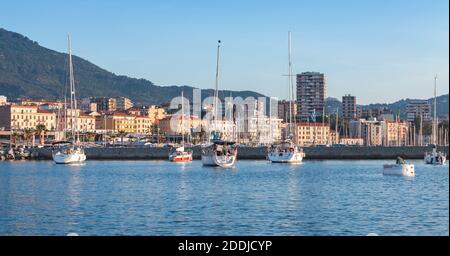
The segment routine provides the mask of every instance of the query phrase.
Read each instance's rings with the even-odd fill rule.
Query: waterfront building
[[[236,130],[239,134],[239,141],[246,143],[266,144],[270,144],[282,141],[282,134],[281,127],[282,119],[278,118],[271,118],[264,115],[259,116],[252,116],[244,120],[244,126],[237,127],[241,129]]]
[[[90,103],[96,103],[97,107],[97,112],[115,111],[117,109],[116,104],[116,100],[115,98],[101,97],[94,97],[90,98]]]
[[[349,138],[363,139],[364,145],[371,146],[379,146],[384,145],[384,141],[385,135],[386,125],[385,121],[381,121],[374,118],[368,120],[362,119],[349,121]]]
[[[19,100],[21,101],[17,102],[17,105],[28,106],[37,106],[40,108],[38,109],[51,110],[62,109],[64,105],[64,103],[59,101],[41,100],[32,100],[29,99],[25,100]]]
[[[127,108],[126,113],[127,113],[131,115],[145,115],[146,111],[145,107],[132,107],[128,109]]]
[[[0,106],[0,128],[3,128],[5,130],[14,130],[35,129],[37,125],[41,124],[45,125],[46,129],[50,131],[55,129],[56,123],[56,116],[54,112],[40,109],[35,105],[25,105],[27,106],[13,104],[9,105]]]
[[[389,108],[385,107],[381,107],[379,108],[363,108],[361,112],[361,118],[364,119],[369,120],[374,118],[380,120],[382,115],[391,115],[394,113]]]
[[[385,137],[386,145],[389,146],[404,146],[408,145],[409,126],[407,122],[402,122],[398,120],[394,121],[386,121],[386,130]]]
[[[356,106],[356,119],[361,119],[362,117],[362,110],[363,110],[362,106]]]
[[[147,134],[151,132],[152,123],[149,117],[145,115],[135,115],[125,112],[119,111],[104,113],[100,116],[97,116],[95,120],[96,126],[97,131],[110,132],[114,132],[116,133],[122,131],[129,134]]]
[[[294,143],[300,146],[323,145],[331,144],[330,128],[328,124],[316,123],[300,122],[295,125],[294,138]]]
[[[65,111],[60,111],[60,118],[58,118],[58,128],[62,130],[72,130],[74,127],[76,131],[81,132],[96,132],[95,112],[91,115],[84,112],[80,109],[68,109]]]
[[[7,103],[7,97],[2,95],[0,95],[0,106],[6,105]]]
[[[348,94],[349,95],[344,95],[342,98],[342,110],[343,116],[341,117],[345,120],[352,120],[356,119],[357,115],[356,97]]]
[[[306,122],[310,119],[310,117],[314,112],[316,117],[322,117],[324,112],[325,105],[326,87],[325,75],[321,73],[315,72],[306,72],[296,75],[297,95],[297,120],[301,121]]]
[[[339,142],[340,137],[338,133],[334,130],[330,130],[329,135],[329,143],[327,144],[338,144]]]
[[[361,138],[342,137],[339,140],[339,144],[346,145],[357,145],[359,146],[364,145],[364,140]]]
[[[415,118],[420,118],[420,116],[422,116],[422,120],[425,121],[431,121],[431,107],[430,103],[426,100],[409,100],[409,101],[406,107],[406,113],[407,121],[410,122],[414,122]]]
[[[184,115],[183,120],[181,115],[173,114],[175,115],[167,115],[163,118],[159,120],[158,124],[159,130],[167,135],[178,135],[183,133],[185,134],[189,133],[193,130],[198,128],[199,130],[202,123],[201,119],[197,116],[192,115],[188,116],[189,115]]]
[[[292,112],[293,118],[297,113],[297,103],[295,102],[290,103],[290,101],[282,100],[283,101],[278,101],[278,118],[282,119],[283,122],[289,122],[289,113],[290,107],[292,104]],[[293,122],[295,121],[293,120],[292,120]]]
[[[165,118],[167,113],[166,112],[164,108],[158,106],[152,105],[146,109],[146,111],[145,115],[147,115],[150,119],[152,123],[158,123],[161,119]]]
[[[114,109],[121,111],[127,110],[133,107],[133,103],[132,102],[129,98],[125,97],[117,97],[116,99],[115,97],[116,104],[116,108]]]

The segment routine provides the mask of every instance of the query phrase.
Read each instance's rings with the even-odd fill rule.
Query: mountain
[[[357,105],[364,109],[369,108],[382,108],[386,107],[390,109],[395,114],[400,114],[400,117],[405,118],[406,116],[406,106],[412,99],[406,98],[408,99],[402,99],[393,103],[388,104],[386,103],[378,103],[366,105]],[[439,117],[448,117],[449,113],[449,94],[447,94],[436,97],[437,115]],[[329,113],[334,113],[336,108],[339,108],[339,113],[342,114],[341,109],[342,111],[342,102],[335,98],[329,97],[326,100],[327,109],[329,109]],[[433,113],[434,105],[434,98],[429,98],[428,101],[431,105]]]
[[[62,99],[68,75],[67,54],[48,49],[20,34],[0,28],[0,95],[4,95],[11,99],[21,98],[40,99]],[[118,75],[101,68],[92,63],[73,55],[73,62],[78,98],[91,97],[113,97],[124,96],[129,98],[137,104],[160,104],[169,102],[173,98],[179,96],[183,89],[187,98],[192,98],[192,86],[158,86],[147,80]],[[221,97],[230,95],[244,97],[260,97],[264,95],[250,91],[225,91],[218,93]],[[202,90],[202,97],[213,95],[213,90]]]

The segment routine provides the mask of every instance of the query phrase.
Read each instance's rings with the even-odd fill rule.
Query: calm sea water
[[[200,160],[185,164],[179,164],[162,161],[90,161],[78,166],[55,165],[52,161],[0,162],[0,235],[64,235],[73,232],[83,235],[365,235],[372,233],[383,235],[449,235],[449,166],[428,166],[419,161],[413,161],[416,166],[416,178],[382,176],[382,164],[388,161],[306,161],[299,165],[270,164],[265,161],[239,161],[235,169],[229,170],[202,167]]]

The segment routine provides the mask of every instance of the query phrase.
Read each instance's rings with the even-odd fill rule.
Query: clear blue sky
[[[403,98],[427,98],[432,96],[434,73],[438,74],[438,94],[448,93],[449,75],[449,0],[389,0],[257,1],[248,0],[236,1],[156,1],[85,0],[69,1],[48,0],[10,1],[1,1],[0,27],[23,34],[49,48],[66,52],[66,34],[70,32],[73,38],[73,53],[115,73],[148,79],[158,85],[190,85],[202,88],[210,88],[214,85],[215,54],[216,40],[221,39],[223,43],[221,89],[253,90],[272,96],[283,98],[287,96],[286,78],[280,75],[287,73],[287,32],[292,30],[294,72],[317,71],[325,73],[327,77],[327,96],[340,98],[347,93],[356,95],[359,103],[390,102]]]

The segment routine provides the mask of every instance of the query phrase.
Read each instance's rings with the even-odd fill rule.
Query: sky
[[[345,94],[356,95],[358,104],[392,102],[404,98],[429,98],[433,96],[434,74],[438,75],[438,95],[449,92],[449,0],[303,0],[285,1],[243,0],[239,1],[165,0],[140,1],[106,0],[65,0],[18,0],[12,1],[0,0],[0,27],[22,34],[48,48],[63,52],[67,51],[67,34],[71,33],[73,53],[117,74],[147,79],[158,85],[189,85],[201,88],[214,88],[217,39],[222,41],[220,89],[241,90],[253,90],[272,97],[287,98],[288,91],[286,74],[288,70],[288,31],[292,32],[292,47],[293,69],[295,73],[310,71],[322,72],[327,76],[326,96],[340,98]]]

